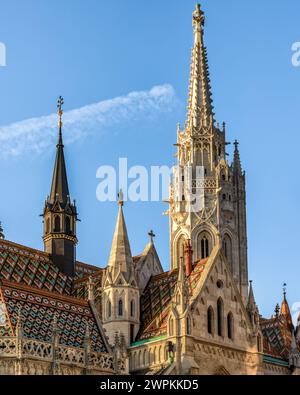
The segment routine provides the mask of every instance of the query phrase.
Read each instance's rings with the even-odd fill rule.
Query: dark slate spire
[[[63,113],[62,106],[64,103],[61,95],[58,100],[58,105],[59,125],[58,123],[59,129],[59,135],[56,154],[55,166],[54,168],[52,184],[50,196],[49,203],[54,204],[56,200],[63,204],[67,203],[69,199],[69,191],[67,177],[65,161],[64,154],[64,148],[62,136],[62,117]]]
[[[62,107],[64,99],[60,96],[58,100],[59,134],[58,141],[56,148],[56,157],[50,196],[46,200],[43,214],[44,220],[44,234],[43,238],[45,251],[51,255],[53,263],[65,274],[69,276],[75,276],[76,247],[77,241],[76,232],[77,212],[75,200],[72,204],[70,199],[64,154],[64,148],[62,134],[62,118],[63,112]]]

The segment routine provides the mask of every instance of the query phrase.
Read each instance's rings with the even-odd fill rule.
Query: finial
[[[235,140],[234,144],[236,149],[238,149],[239,144],[238,140]]]
[[[92,277],[90,276],[89,275],[88,282],[88,299],[89,301],[93,301],[94,299],[94,282]]]
[[[62,96],[59,96],[57,103],[58,112],[59,120],[58,124],[59,128],[59,141],[58,145],[62,145],[62,119],[63,111],[62,107],[64,103],[64,100]]]
[[[205,20],[204,13],[201,9],[201,8],[200,4],[196,4],[196,9],[193,13],[193,26],[200,26],[198,27],[204,26]]]
[[[124,195],[122,190],[121,188],[118,194],[118,203],[120,207],[123,207],[124,205]]]
[[[59,96],[57,103],[58,113],[59,117],[61,118],[63,114],[63,110],[62,107],[64,103],[64,100],[62,96]]]
[[[4,232],[3,229],[1,221],[0,224],[0,240],[4,240],[5,238]]]
[[[285,282],[283,285],[283,291],[284,299],[286,299],[287,289],[287,285]]]
[[[150,236],[150,240],[152,244],[154,242],[154,238],[157,236],[155,235],[153,230],[152,230],[147,234]]]

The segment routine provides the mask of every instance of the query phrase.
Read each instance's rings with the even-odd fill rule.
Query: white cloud
[[[82,138],[91,133],[103,133],[107,128],[121,123],[155,115],[155,114],[168,111],[173,108],[176,101],[175,91],[171,85],[166,84],[157,86],[148,91],[140,91],[132,92],[126,95],[103,101],[65,112],[63,117],[64,131],[64,138],[65,142],[70,143]],[[28,119],[8,125],[0,127],[0,137],[1,155],[6,156],[10,155],[17,156],[26,153],[40,153],[49,147],[57,137],[57,114],[51,114],[51,115]]]

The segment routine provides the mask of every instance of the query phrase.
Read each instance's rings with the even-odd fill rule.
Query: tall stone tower
[[[140,305],[139,307],[140,294],[136,272],[131,252],[128,235],[123,212],[123,195],[120,191],[119,198],[119,211],[108,264],[103,277],[102,310],[102,317],[103,327],[106,329],[111,345],[114,341],[115,333],[123,335],[127,346],[133,343],[139,329]]]
[[[62,111],[63,100],[61,96],[58,101],[59,129],[59,133],[53,177],[50,196],[46,200],[43,214],[44,222],[44,248],[46,252],[51,254],[54,264],[64,273],[70,276],[74,276],[75,272],[75,268],[76,252],[75,248],[77,243],[76,232],[77,211],[75,201],[72,203],[70,197],[68,185],[66,168],[64,156],[64,148],[62,136],[62,121],[63,109]]]
[[[234,162],[230,165],[227,160],[226,146],[227,146],[225,123],[220,127],[215,121],[214,116],[207,55],[207,51],[204,45],[204,14],[198,4],[193,14],[194,42],[192,53],[187,121],[182,129],[178,126],[177,140],[178,154],[178,166],[174,168],[173,182],[170,189],[170,233],[171,265],[173,269],[178,267],[185,250],[187,241],[190,240],[193,253],[193,262],[209,257],[215,245],[222,245],[223,253],[226,257],[245,301],[247,297],[248,283],[247,253],[246,216],[245,176],[241,166],[238,145],[235,141]]]

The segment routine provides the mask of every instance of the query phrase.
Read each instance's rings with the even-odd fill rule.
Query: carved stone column
[[[90,361],[91,345],[90,333],[88,324],[87,322],[86,329],[86,330],[84,342],[85,363],[85,375],[90,375],[91,373]]]
[[[51,374],[54,375],[59,375],[60,373],[60,369],[58,359],[57,357],[60,339],[60,330],[58,327],[57,318],[56,314],[54,317],[53,324],[53,331],[52,350],[52,357]]]
[[[22,375],[23,373],[23,366],[24,362],[23,353],[23,339],[24,335],[23,331],[24,325],[24,319],[20,309],[16,328],[16,355],[15,374],[18,375]]]

